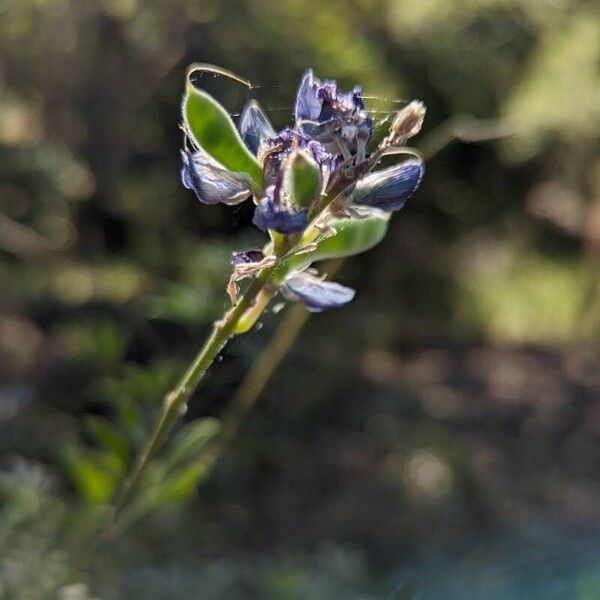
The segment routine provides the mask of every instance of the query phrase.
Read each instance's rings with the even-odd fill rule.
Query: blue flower
[[[418,160],[409,160],[398,165],[382,170],[373,172],[358,181],[350,197],[353,204],[375,208],[389,212],[400,210],[416,190],[421,182],[424,172],[424,163]]]
[[[201,149],[192,152],[185,150],[181,151],[183,165],[181,171],[181,181],[186,188],[195,192],[198,199],[205,204],[212,204],[223,203],[232,205],[240,203],[247,199],[252,194],[252,182],[249,175],[230,171]]]
[[[269,138],[275,137],[276,133],[267,117],[256,101],[250,99],[242,111],[239,123],[239,128],[241,136],[248,149],[256,156],[262,142]]]
[[[283,193],[282,186],[280,184],[270,186],[267,188],[265,197],[261,199],[256,208],[253,219],[253,224],[266,233],[271,229],[283,234],[288,234],[301,231],[308,225],[308,218],[306,212],[298,210],[292,206]]]
[[[373,125],[363,102],[361,88],[357,86],[352,92],[340,92],[335,81],[327,80],[322,83],[314,77],[313,72],[309,69],[304,75],[298,89],[295,108],[295,118],[297,127],[305,134],[322,143],[326,151],[336,155],[342,155],[346,161],[356,154],[356,162],[360,164],[365,158],[367,145],[371,137]]]
[[[302,150],[308,151],[320,169],[322,188],[326,185],[330,173],[335,163],[335,157],[325,151],[321,144],[292,128],[285,128],[278,134],[272,137],[264,138],[261,144],[258,157],[263,166],[263,177],[266,188],[264,197],[259,201],[254,216],[253,223],[265,232],[271,229],[283,234],[288,234],[301,231],[308,225],[308,219],[306,211],[293,204],[293,199],[289,197],[286,186],[285,163],[295,151]]]
[[[306,272],[301,272],[293,275],[287,279],[281,287],[282,293],[291,300],[302,301],[310,312],[319,312],[343,306],[354,298],[355,290],[334,282],[324,281]]]
[[[319,142],[294,129],[287,127],[273,137],[265,138],[261,147],[258,158],[262,162],[265,185],[275,184],[284,161],[294,150],[308,149],[321,169],[323,181],[334,166],[335,157],[327,152]]]
[[[240,135],[246,147],[256,158],[262,169],[262,182],[259,189],[248,173],[230,171],[201,147],[182,151],[181,179],[185,187],[194,191],[199,200],[206,204],[238,204],[254,194],[255,209],[253,223],[263,231],[273,230],[285,235],[300,232],[306,228],[313,204],[327,193],[340,194],[335,184],[345,185],[344,197],[350,202],[337,204],[338,216],[362,218],[365,211],[377,210],[389,212],[399,210],[418,187],[423,175],[423,163],[417,160],[409,160],[397,166],[365,175],[387,148],[401,145],[420,129],[425,110],[421,103],[413,102],[398,113],[389,135],[370,158],[366,161],[366,147],[373,131],[373,124],[365,107],[360,86],[349,92],[341,91],[334,80],[319,81],[309,69],[303,76],[297,94],[295,108],[295,126],[275,132],[265,113],[254,100],[248,101],[241,114],[238,125]],[[349,161],[363,165],[362,170],[345,169]],[[312,169],[301,171],[301,156]],[[240,256],[235,259],[243,262],[248,257]]]

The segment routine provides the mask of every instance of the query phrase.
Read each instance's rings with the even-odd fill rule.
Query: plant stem
[[[221,419],[221,427],[218,433],[197,456],[197,461],[205,466],[208,474],[220,456],[237,432],[242,421],[258,399],[266,384],[289,350],[311,314],[300,304],[296,304],[289,309],[279,325],[274,335],[247,372],[231,399],[229,405]]]
[[[166,436],[177,417],[185,411],[187,402],[214,359],[233,335],[247,331],[254,323],[266,306],[273,293],[264,289],[276,267],[264,268],[252,282],[237,304],[220,320],[215,323],[212,333],[174,390],[166,395],[162,415],[145,449],[140,455],[131,475],[118,496],[111,520],[113,525],[131,503],[148,466],[164,442]],[[242,419],[257,399],[268,380],[287,352],[309,316],[309,312],[294,306],[284,318],[273,339],[255,362],[243,380],[233,397],[231,405],[225,414],[221,432],[200,456],[198,460],[206,460],[209,469],[237,430]],[[463,118],[449,121],[439,128],[440,132],[422,152],[428,159],[455,138],[473,141],[492,139],[506,135],[506,124],[494,122],[495,128],[488,123]],[[365,162],[363,167],[348,175],[343,174],[335,181],[322,201],[314,206],[309,215],[311,223],[357,178],[372,167]],[[278,248],[277,255],[284,255],[299,239],[291,237]],[[255,304],[255,311],[246,312]],[[339,268],[339,263],[333,269]]]
[[[169,431],[177,417],[186,411],[187,402],[214,359],[233,335],[244,332],[248,329],[243,322],[238,332],[238,326],[276,270],[276,265],[262,270],[252,282],[237,304],[220,320],[214,324],[212,333],[174,390],[166,395],[162,414],[146,446],[139,456],[132,473],[117,496],[114,508],[111,512],[107,529],[107,536],[112,535],[115,524],[135,498],[136,492],[147,469],[152,460],[162,446]],[[358,178],[361,173],[368,170],[367,163],[350,173],[342,173],[332,185],[320,203],[316,203],[309,213],[309,220],[314,221],[325,209],[333,201]],[[294,247],[297,241],[293,236],[280,242],[279,247],[275,246],[275,254],[280,257]],[[258,302],[257,313],[264,309],[270,298],[268,293],[261,297],[265,302]],[[253,314],[249,320],[250,328],[260,314]]]
[[[301,304],[296,304],[290,307],[279,324],[272,338],[254,361],[230,399],[228,407],[221,419],[221,427],[218,433],[199,453],[196,459],[198,463],[204,464],[207,470],[206,475],[210,472],[226,447],[231,441],[237,432],[244,418],[254,405],[271,377],[283,360],[312,314]],[[332,275],[340,268],[345,259],[335,259],[327,262],[323,270]]]
[[[269,266],[259,273],[234,307],[220,320],[215,322],[212,332],[190,366],[174,389],[166,395],[161,416],[145,448],[139,456],[135,466],[118,497],[111,518],[111,525],[115,524],[134,499],[141,481],[150,463],[162,446],[169,431],[178,416],[185,413],[189,399],[209,367],[228,341],[235,333],[236,326],[245,313],[252,305],[258,295],[267,283],[275,268]]]

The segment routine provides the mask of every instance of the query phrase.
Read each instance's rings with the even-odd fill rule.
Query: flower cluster
[[[279,278],[274,280],[280,292],[288,299],[302,301],[310,311],[317,312],[343,305],[353,298],[354,290],[316,276],[311,268],[311,252],[316,251],[330,238],[336,238],[337,256],[347,256],[365,250],[371,245],[352,241],[365,238],[367,234],[342,236],[340,232],[350,222],[360,228],[360,222],[376,219],[386,224],[390,213],[401,209],[420,184],[425,168],[417,153],[404,147],[406,141],[420,130],[425,112],[424,106],[418,101],[412,102],[395,116],[388,136],[369,154],[368,145],[373,133],[373,122],[364,103],[361,88],[355,87],[350,93],[339,90],[335,81],[319,81],[310,69],[303,76],[296,97],[294,126],[276,132],[260,106],[251,99],[239,118],[237,138],[243,140],[243,150],[257,167],[258,175],[226,166],[194,136],[190,126],[185,127],[192,147],[182,151],[181,181],[204,204],[237,204],[252,196],[256,206],[252,223],[272,237],[264,249],[235,253],[233,261],[234,271],[230,292],[234,298],[238,279],[254,275],[267,266],[278,265]],[[384,155],[401,153],[413,154],[412,158],[383,170],[373,170]],[[307,260],[289,260],[302,254],[307,256]]]

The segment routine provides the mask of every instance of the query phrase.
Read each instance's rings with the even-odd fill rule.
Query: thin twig
[[[448,119],[423,138],[419,147],[424,158],[429,159],[455,140],[471,143],[495,140],[510,136],[517,130],[508,121],[500,119],[480,119],[467,115],[458,115]]]
[[[218,434],[197,455],[196,462],[203,464],[206,468],[206,475],[208,475],[226,447],[231,441],[237,432],[244,418],[261,395],[269,380],[294,343],[312,314],[299,303],[293,305],[283,317],[270,341],[254,361],[230,399],[227,409],[221,419],[221,427]],[[340,268],[345,259],[335,259],[327,262],[323,270],[331,276]]]
[[[287,312],[278,326],[274,335],[247,372],[230,400],[229,405],[221,420],[221,427],[217,435],[200,452],[197,457],[196,462],[203,464],[209,473],[224,450],[236,434],[244,418],[254,405],[262,393],[267,383],[293,344],[309,318],[310,314],[302,304],[295,304]]]

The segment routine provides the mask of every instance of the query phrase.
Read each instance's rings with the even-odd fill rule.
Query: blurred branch
[[[471,143],[495,140],[515,134],[516,128],[503,119],[480,119],[467,115],[458,115],[449,119],[440,125],[425,137],[419,146],[420,151],[426,159],[431,158],[445,147],[456,140]]]
[[[262,393],[267,383],[294,343],[307,322],[311,314],[301,303],[296,303],[289,309],[279,324],[271,340],[254,361],[231,398],[227,409],[221,420],[221,429],[215,438],[199,454],[196,461],[207,466],[205,476],[209,474],[218,459],[237,432],[244,418],[253,406]],[[336,259],[327,262],[323,270],[332,275],[340,268],[345,259]]]
[[[273,337],[251,366],[231,398],[228,407],[221,420],[221,429],[215,438],[198,455],[197,462],[204,464],[207,469],[206,474],[208,474],[226,447],[231,441],[237,432],[244,418],[260,396],[272,375],[294,343],[309,318],[310,314],[299,302],[291,307],[279,324]]]
[[[11,219],[0,212],[0,248],[15,255],[35,255],[49,250],[49,245],[46,239],[28,227]]]

